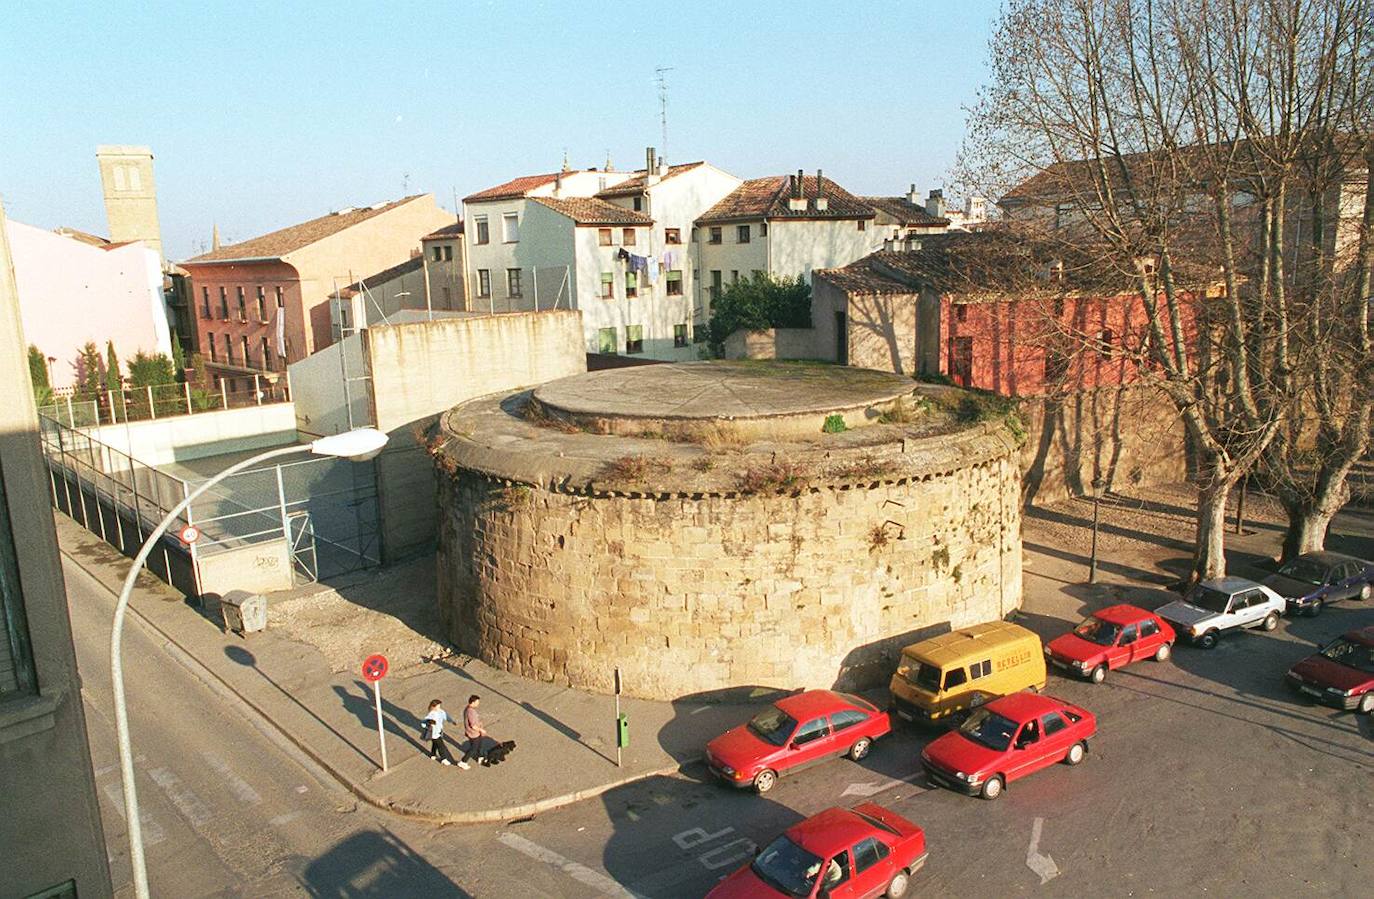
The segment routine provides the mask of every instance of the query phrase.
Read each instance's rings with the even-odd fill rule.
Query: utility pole
[[[668,151],[668,130],[667,121],[668,87],[666,73],[675,67],[665,67],[661,66],[655,68],[655,79],[657,84],[660,107],[661,129],[661,143],[663,158],[670,159]]]

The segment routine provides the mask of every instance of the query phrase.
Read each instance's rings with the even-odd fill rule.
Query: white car
[[[1170,623],[1180,637],[1208,649],[1215,647],[1222,634],[1238,629],[1259,627],[1266,631],[1273,631],[1286,608],[1286,600],[1273,590],[1256,582],[1237,577],[1224,577],[1198,583],[1184,599],[1172,602],[1156,610],[1156,614]]]

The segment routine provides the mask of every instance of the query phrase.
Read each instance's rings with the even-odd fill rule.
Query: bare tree
[[[1298,222],[1324,214],[1307,209],[1316,170],[1342,184],[1347,167],[1322,157],[1368,115],[1367,75],[1371,0],[1009,0],[990,44],[992,77],[974,110],[960,168],[970,187],[1001,196],[1008,216],[1079,257],[1087,255],[1133,281],[1149,322],[1140,371],[1177,410],[1193,446],[1199,500],[1193,578],[1224,574],[1223,518],[1230,489],[1286,432],[1294,405],[1307,390],[1306,365],[1326,327],[1313,330],[1310,319],[1317,293],[1326,298],[1316,306],[1333,311],[1332,278],[1302,277],[1289,246]],[[1359,366],[1333,365],[1348,385]]]

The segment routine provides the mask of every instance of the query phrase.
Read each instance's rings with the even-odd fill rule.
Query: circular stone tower
[[[494,666],[534,678],[607,692],[618,664],[630,695],[666,699],[742,686],[849,688],[883,682],[891,675],[899,647],[929,634],[1001,617],[1019,605],[1022,587],[1017,423],[993,402],[949,388],[928,387],[885,373],[822,364],[701,362],[642,366],[577,375],[527,391],[473,399],[440,416],[429,446],[439,470],[438,596],[450,637],[459,647]]]

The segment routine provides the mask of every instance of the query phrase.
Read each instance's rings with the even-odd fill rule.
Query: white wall
[[[215,455],[287,444],[297,442],[296,413],[292,402],[175,416],[161,419],[98,427],[89,431],[91,437],[150,466],[154,466]]]
[[[348,381],[346,394],[344,374],[361,379],[366,374],[359,335],[355,333],[289,366],[288,371],[294,408],[295,427],[302,435],[321,436],[334,434],[371,423],[370,384],[365,380]],[[353,412],[350,426],[349,408]]]

